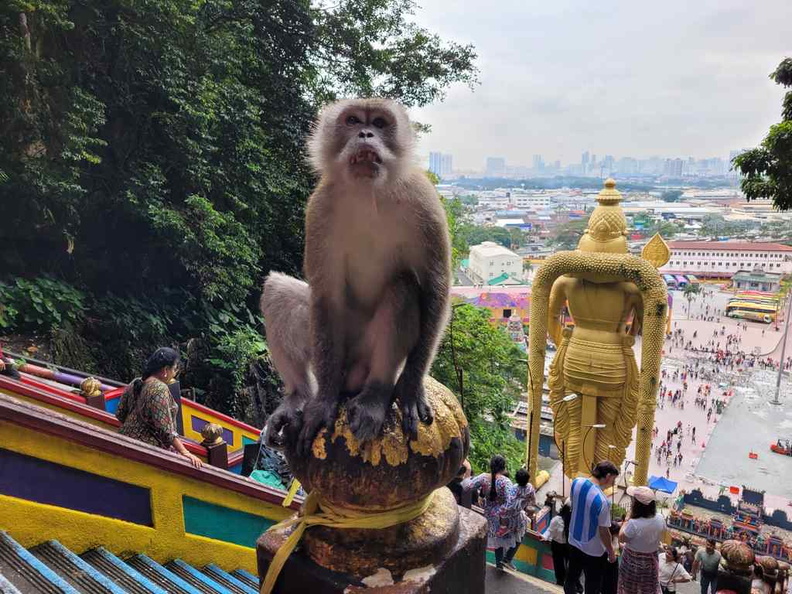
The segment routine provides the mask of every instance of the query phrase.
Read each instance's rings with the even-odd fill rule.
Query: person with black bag
[[[662,594],[674,594],[676,591],[676,584],[681,583],[686,583],[691,581],[691,576],[684,567],[680,561],[677,549],[673,547],[667,547],[664,557],[660,558],[659,578]]]

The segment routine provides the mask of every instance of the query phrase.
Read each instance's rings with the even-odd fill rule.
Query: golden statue
[[[627,223],[620,206],[621,196],[609,178],[597,198],[598,202],[576,252],[560,252],[547,259],[536,273],[532,295],[529,352],[531,387],[531,410],[540,411],[547,333],[558,348],[547,378],[551,408],[554,413],[556,442],[562,445],[565,471],[568,477],[589,474],[591,465],[604,459],[621,466],[634,429],[639,424],[635,484],[643,484],[646,480],[667,308],[666,287],[656,269],[668,260],[669,250],[661,238],[656,235],[646,246],[641,258],[629,254],[626,241]],[[530,475],[535,476],[538,448],[539,413],[531,416],[528,458]],[[635,338],[643,330],[642,370],[639,375],[633,350]],[[574,328],[563,328],[559,316],[565,303],[574,322]]]

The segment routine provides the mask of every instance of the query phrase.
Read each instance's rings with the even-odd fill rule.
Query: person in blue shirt
[[[570,559],[564,587],[565,594],[575,594],[575,588],[582,572],[585,576],[585,594],[601,594],[602,580],[608,564],[616,561],[610,530],[611,524],[610,500],[602,491],[613,486],[619,474],[618,468],[611,461],[603,461],[594,466],[591,478],[576,478],[572,484],[570,498],[572,510],[570,521],[568,538]]]

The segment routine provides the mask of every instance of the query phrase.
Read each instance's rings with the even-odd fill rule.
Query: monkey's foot
[[[358,440],[363,441],[374,439],[380,435],[390,404],[392,392],[392,387],[376,382],[372,382],[364,387],[363,391],[347,404],[347,418],[349,422],[351,431]]]
[[[289,446],[295,442],[302,426],[303,411],[295,406],[293,403],[283,402],[273,413],[267,421],[264,433],[264,441],[267,446],[276,449],[282,449],[287,446]]]
[[[407,389],[405,384],[401,384],[396,385],[395,396],[399,401],[402,414],[402,428],[404,432],[411,439],[417,439],[419,420],[428,425],[432,424],[433,420],[433,414],[427,400],[422,382],[415,388]]]
[[[303,419],[302,424],[297,441],[296,447],[300,456],[306,456],[310,454],[312,450],[313,441],[320,429],[324,427],[331,427],[334,425],[337,413],[337,405],[320,399],[315,399],[306,405],[303,414]]]

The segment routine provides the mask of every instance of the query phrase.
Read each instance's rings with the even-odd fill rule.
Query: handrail
[[[25,382],[0,375],[0,389],[5,389],[62,409],[67,410],[117,428],[122,425],[115,416],[105,411],[92,407],[77,400],[48,392],[40,386],[35,386],[32,380]],[[193,454],[207,457],[207,451],[205,447],[190,440],[183,439],[184,447]]]
[[[204,482],[262,500],[272,504],[281,505],[286,495],[286,491],[275,489],[241,476],[206,465],[200,468],[196,468],[182,458],[172,453],[139,441],[37,406],[0,393],[0,419],[18,425],[51,435],[100,451]],[[294,510],[299,510],[302,498],[297,497],[289,507]],[[0,387],[7,379],[0,377]],[[16,388],[24,385],[17,382]]]
[[[93,377],[101,382],[119,387],[123,387],[125,385],[117,380],[113,380],[105,377],[83,371],[77,370],[50,362],[40,360],[24,355],[5,350],[4,354],[14,359],[23,359],[24,361],[49,367],[53,367],[61,371],[72,374],[85,377]]]

